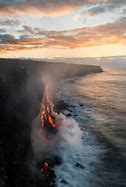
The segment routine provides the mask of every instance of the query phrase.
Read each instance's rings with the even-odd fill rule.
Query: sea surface
[[[66,187],[64,186],[73,187],[126,187],[126,68],[112,68],[110,69],[105,69],[103,73],[92,74],[64,81],[61,84],[60,97],[65,100],[65,102],[69,103],[69,109],[62,112],[69,117],[68,118],[75,119],[79,127],[82,134],[79,146],[78,144],[73,148],[65,149],[62,151],[63,163],[59,166],[55,167],[56,177],[56,183],[58,187]],[[78,136],[75,132],[74,136]]]

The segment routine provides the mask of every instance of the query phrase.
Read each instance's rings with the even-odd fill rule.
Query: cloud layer
[[[17,31],[19,35],[17,38],[12,35],[8,34],[1,34],[0,37],[0,51],[5,53],[6,51],[25,50],[47,48],[71,48],[69,49],[84,47],[95,46],[107,44],[113,44],[117,43],[126,44],[126,17],[123,17],[112,23],[109,23],[102,25],[94,27],[86,27],[79,29],[60,31],[45,31],[38,28],[32,28],[24,25],[22,29]]]
[[[27,13],[43,15],[51,16],[56,15],[63,15],[68,13],[82,6],[87,5],[94,5],[103,6],[96,10],[94,9],[91,10],[91,12],[97,13],[97,11],[99,12],[103,12],[105,9],[105,7],[109,9],[118,8],[119,6],[123,6],[126,2],[125,0],[52,0],[54,1],[46,0],[5,0],[0,0],[0,14],[22,14]]]
[[[50,0],[52,1],[46,0],[0,0],[0,52],[5,53],[9,51],[25,50],[38,49],[49,48],[54,49],[72,49],[76,48],[96,46],[108,44],[113,44],[118,43],[126,45],[126,19],[125,10],[126,0]],[[117,20],[112,23],[107,23],[103,25],[94,26],[90,27],[84,27],[82,23],[82,28],[70,30],[56,31],[49,31],[41,29],[41,22],[39,23],[37,28],[35,28],[35,23],[33,24],[29,21],[31,26],[26,25],[22,18],[24,14],[27,15],[33,14],[31,17],[38,15],[51,16],[58,16],[65,15],[75,10],[75,15],[79,14],[83,17],[99,15],[108,11],[118,10],[122,6],[122,14],[118,16],[118,20]],[[54,20],[53,19],[49,17],[50,20]],[[38,17],[34,19],[36,20],[39,18]],[[70,21],[72,22],[72,16]],[[69,26],[64,28],[70,28]],[[77,28],[76,26],[72,28]],[[67,19],[67,16],[64,17]],[[60,16],[57,20],[59,20]],[[58,27],[58,23],[56,26]],[[40,21],[41,16],[39,20]]]
[[[33,14],[48,15],[57,15],[61,14],[62,15],[72,11],[73,10],[78,7],[83,5],[84,4],[88,2],[93,2],[93,0],[88,1],[84,0],[52,0],[54,1],[44,0],[11,0],[11,2],[8,0],[3,0],[1,1],[0,2],[0,10],[1,14],[3,13],[8,14],[6,13],[15,14],[22,14],[28,12]]]
[[[17,26],[21,24],[21,21],[20,20],[15,18],[16,19],[5,18],[1,17],[3,18],[0,18],[0,25],[1,27],[8,26]]]

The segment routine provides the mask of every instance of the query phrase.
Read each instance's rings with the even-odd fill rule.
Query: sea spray
[[[69,119],[61,113],[57,114],[57,113],[53,111],[53,107],[50,96],[50,81],[48,81],[45,85],[45,89],[44,96],[42,100],[41,109],[40,107],[40,112],[37,117],[33,120],[32,126],[31,139],[34,157],[33,155],[34,165],[40,165],[37,168],[33,167],[35,172],[39,174],[40,176],[41,172],[40,173],[41,170],[43,175],[45,170],[44,164],[41,168],[42,163],[46,163],[49,159],[53,160],[54,157],[57,157],[61,159],[63,164],[67,161],[69,157],[73,159],[71,155],[73,151],[75,153],[81,143],[81,136],[82,134],[80,129],[76,121],[72,118]],[[70,167],[71,163],[69,161],[69,164],[67,163],[66,167]]]
[[[64,160],[64,156],[65,156],[63,152],[66,150],[74,149],[76,146],[77,148],[81,141],[81,131],[77,123],[74,119],[68,119],[61,113],[58,115],[57,113],[57,119],[56,123],[58,127],[57,126],[58,129],[56,134],[52,134],[52,133],[43,129],[41,129],[40,115],[37,116],[34,120],[32,126],[31,138],[34,155],[36,159],[36,160],[40,160],[45,159],[54,155],[58,155],[59,156]]]

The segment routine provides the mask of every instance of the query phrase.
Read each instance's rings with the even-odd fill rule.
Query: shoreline
[[[121,153],[118,148],[111,143],[100,131],[97,131],[91,127],[87,126],[88,127],[84,127],[86,132],[90,131],[92,135],[93,136],[95,137],[97,142],[95,143],[98,144],[100,147],[101,145],[101,150],[102,152],[102,147],[104,147],[105,153],[103,150],[103,152],[99,159],[100,159],[101,164],[97,166],[96,164],[95,167],[96,172],[96,177],[99,177],[99,173],[101,173],[101,177],[103,178],[106,183],[108,182],[108,187],[111,183],[113,186],[116,186],[116,182],[112,181],[111,182],[106,181],[109,179],[107,177],[105,180],[104,174],[108,173],[108,176],[110,173],[112,178],[113,172],[115,172],[118,176],[118,183],[120,178],[120,184],[124,185],[123,181],[124,179],[125,180],[126,162],[126,160]],[[68,111],[68,115],[65,116],[67,117],[74,118],[74,115],[71,108],[73,107],[66,103],[67,107],[64,109]],[[83,163],[79,162],[79,167],[82,166],[82,171],[85,171],[86,173],[87,167],[86,169],[85,163]],[[69,181],[65,180],[66,183],[69,183]],[[92,161],[92,164],[94,168],[94,163]],[[64,113],[62,109],[63,115]],[[122,177],[123,180],[121,180]],[[117,185],[118,187],[118,184]]]
[[[102,165],[98,166],[100,165],[96,166],[98,167],[97,169],[96,176],[99,175],[97,176],[101,175],[101,176],[105,181],[107,186],[110,186],[110,184],[113,186],[119,186],[119,184],[123,186],[125,182],[126,161],[126,160],[124,156],[123,156],[121,152],[116,145],[114,145],[101,133],[103,132],[98,131],[95,129],[93,129],[93,126],[88,126],[88,122],[87,124],[86,123],[87,127],[84,125],[85,131],[89,132],[88,131],[88,129],[90,129],[92,133],[93,136],[96,136],[98,143],[98,144],[102,146],[103,145],[105,149],[105,153],[101,156],[100,160],[102,164]],[[69,116],[70,116],[76,119],[77,116],[74,115],[74,107],[76,107],[77,106],[72,105],[68,106],[69,110],[68,110],[70,114]],[[80,105],[82,108],[84,105],[78,103],[78,107]],[[117,182],[115,177],[115,181],[113,180],[115,176],[117,176]],[[109,174],[112,181],[107,181],[109,180],[109,176]],[[104,177],[106,176],[107,177],[108,175],[108,178],[107,178]],[[104,176],[104,172],[105,174],[105,176]],[[68,88],[69,90],[69,87]],[[107,183],[108,182],[108,185]]]
[[[31,125],[32,121],[39,112],[40,108],[41,101],[43,96],[43,88],[44,86],[41,81],[42,73],[47,72],[53,77],[56,71],[56,79],[59,81],[68,75],[70,77],[74,77],[74,75],[82,74],[85,75],[85,71],[91,72],[92,71],[100,72],[101,70],[99,66],[98,70],[95,66],[81,66],[75,65],[73,68],[72,65],[61,64],[52,64],[43,62],[39,63],[26,61],[14,60],[15,59],[8,60],[4,59],[0,60],[0,97],[1,120],[0,135],[0,141],[1,147],[0,151],[1,165],[0,174],[1,172],[1,184],[4,186],[22,186],[34,186],[38,185],[39,187],[42,181],[36,181],[36,177],[31,174],[29,166],[29,161],[32,156],[31,137]],[[71,66],[75,74],[69,74],[71,71]],[[61,70],[64,66],[64,71]]]

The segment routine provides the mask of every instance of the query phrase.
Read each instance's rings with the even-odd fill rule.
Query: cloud
[[[11,0],[11,3],[9,0],[7,1],[4,0],[0,1],[0,10],[1,14],[8,14],[6,13],[13,14],[22,14],[27,12],[32,14],[49,15],[63,15],[70,12],[76,8],[83,5],[83,4],[87,3],[87,0],[55,0],[51,1],[47,0],[20,0],[22,1],[15,0]],[[91,2],[93,1],[91,0],[90,0]]]
[[[112,0],[109,1],[105,0],[107,1],[102,1],[98,3],[95,4],[95,6],[91,7],[86,10],[85,10],[79,14],[78,13],[78,17],[83,18],[81,17],[88,16],[93,16],[98,15],[104,13],[108,11],[112,11],[120,8],[121,7],[122,9],[125,4],[126,6],[126,1],[124,0],[119,1],[115,0],[116,1]],[[124,11],[125,13],[125,10]]]
[[[98,7],[94,7],[87,10],[82,13],[80,13],[81,18],[83,16],[92,16],[103,13],[106,11],[106,8],[102,6],[96,6]]]
[[[0,18],[0,26],[17,26],[21,24],[22,22],[18,19],[2,18]]]
[[[19,31],[19,33],[27,35],[28,34],[34,34],[35,36],[35,29],[34,29],[28,26],[24,25],[23,24],[23,29]]]
[[[19,38],[15,38],[14,36],[8,34],[4,34],[0,35],[0,46],[2,46],[0,49],[2,52],[6,52],[10,50],[28,50],[32,49],[51,48],[72,48],[70,49],[76,48],[87,47],[103,45],[108,44],[113,44],[118,43],[125,44],[126,46],[126,17],[121,17],[121,18],[112,23],[109,23],[102,25],[94,27],[86,27],[78,29],[62,31],[44,31],[37,28],[32,28],[24,26],[22,30],[20,31],[19,29],[19,33],[21,34]]]
[[[92,16],[98,14],[105,12],[105,7],[101,7],[99,6],[94,8],[93,8],[89,10],[89,14]]]
[[[0,33],[5,33],[6,31],[6,29],[1,28],[0,31]]]
[[[90,10],[92,13],[93,14],[97,13],[97,11],[100,13],[104,11],[104,8],[102,7],[100,9],[100,6],[102,6],[113,9],[114,8],[118,8],[119,6],[123,6],[126,2],[125,0],[50,0],[10,0],[0,0],[0,14],[25,14],[27,13],[37,15],[42,15],[51,16],[68,14],[69,13],[77,8],[78,8],[85,5],[99,5],[99,8],[94,9]]]
[[[10,44],[12,43],[13,45],[15,41],[15,37],[13,35],[7,34],[1,34],[0,37],[0,44],[7,44],[5,43]]]

